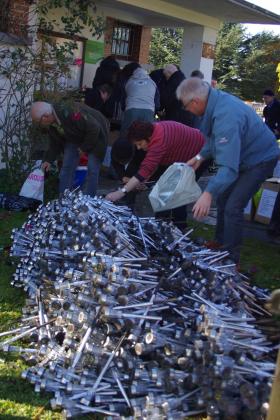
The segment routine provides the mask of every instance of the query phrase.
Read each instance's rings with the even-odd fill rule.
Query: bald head
[[[176,91],[177,98],[183,103],[185,109],[193,113],[198,116],[203,115],[207,104],[209,91],[210,87],[208,83],[196,77],[192,77],[181,82]]]
[[[31,107],[31,117],[33,122],[35,122],[39,123],[43,125],[48,125],[54,122],[55,122],[55,117],[53,114],[53,109],[52,105],[46,102],[38,101],[39,102],[34,102]]]
[[[168,80],[174,73],[178,71],[178,69],[176,65],[172,64],[169,64],[165,66],[163,70],[163,73],[166,79]]]

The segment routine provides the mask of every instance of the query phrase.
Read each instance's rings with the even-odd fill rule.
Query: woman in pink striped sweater
[[[134,143],[135,147],[139,150],[146,151],[146,155],[140,165],[138,172],[128,181],[124,187],[117,191],[109,193],[106,197],[107,200],[114,202],[122,198],[128,193],[138,188],[141,184],[149,179],[160,166],[166,168],[175,162],[186,162],[195,156],[198,155],[205,142],[203,135],[199,130],[195,129],[174,121],[165,121],[154,123],[139,121],[135,121],[130,127],[128,133],[128,140]]]

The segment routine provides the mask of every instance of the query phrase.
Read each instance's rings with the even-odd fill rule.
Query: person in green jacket
[[[73,184],[75,172],[78,165],[80,152],[84,152],[88,154],[88,169],[84,192],[86,194],[94,196],[97,190],[100,167],[105,156],[108,141],[109,129],[109,124],[106,118],[98,111],[89,107],[82,103],[61,101],[61,102],[53,104],[45,102],[34,102],[31,107],[31,117],[33,122],[37,123],[42,127],[47,128],[50,140],[50,145],[42,164],[42,170],[49,170],[51,162],[53,162],[62,151],[63,153],[63,162],[59,179],[59,194],[63,193],[66,189],[70,189]]]

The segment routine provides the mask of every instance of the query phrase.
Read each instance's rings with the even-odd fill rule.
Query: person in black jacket
[[[194,117],[191,113],[183,109],[183,106],[180,100],[177,99],[176,94],[176,89],[185,78],[184,74],[175,64],[169,64],[165,66],[163,71],[166,81],[165,89],[163,90],[161,100],[161,104],[165,111],[164,120],[171,120],[183,123],[184,124],[193,127]]]
[[[92,86],[93,88],[104,84],[108,84],[112,86],[112,87],[115,85],[120,68],[118,63],[112,56],[108,56],[102,60],[99,66],[96,71],[93,81]]]
[[[115,104],[115,100],[114,95],[116,84],[120,70],[119,64],[112,56],[108,56],[101,61],[99,66],[96,71],[92,84],[92,88],[86,89],[85,96],[85,103],[89,106],[95,108],[108,118],[112,118],[114,113]],[[102,96],[102,91],[104,91],[104,87],[107,92],[110,91],[110,93],[105,102]]]
[[[280,137],[280,103],[276,98],[273,91],[269,89],[268,89],[264,91],[263,95],[263,99],[266,105],[263,111],[263,115],[265,122],[268,126],[274,133],[276,137]]]
[[[152,71],[150,74],[150,78],[156,83],[159,95],[159,108],[155,110],[158,111],[162,111],[164,108],[163,99],[164,101],[166,85],[167,81],[165,77],[163,72],[164,70],[162,67],[161,69],[157,69]]]
[[[61,195],[65,191],[63,190],[72,188],[76,167],[78,166],[80,150],[88,154],[88,169],[86,183],[84,192],[89,195],[94,196],[97,188],[100,168],[105,155],[108,142],[109,126],[107,119],[98,111],[89,107],[82,103],[75,102],[73,103],[62,101],[52,104],[40,101],[32,103],[31,110],[31,115],[32,121],[47,129],[50,140],[49,148],[45,155],[42,165],[42,170],[48,171],[52,162],[63,152],[63,162],[59,178],[59,191]]]
[[[90,89],[86,89],[85,94],[85,104],[97,110],[103,114],[106,118],[111,118],[113,114],[113,108],[110,104],[110,98],[112,94],[113,90],[113,89],[109,84],[105,84]]]

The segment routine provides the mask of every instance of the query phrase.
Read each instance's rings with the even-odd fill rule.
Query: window
[[[117,55],[129,55],[129,43],[131,36],[131,28],[127,27],[123,27],[119,26],[121,27],[114,27],[113,31],[112,48],[112,54]]]
[[[141,26],[130,24],[123,22],[119,22],[115,21],[112,29],[112,33],[111,54],[117,56],[131,60],[138,60],[140,46],[141,34]]]

